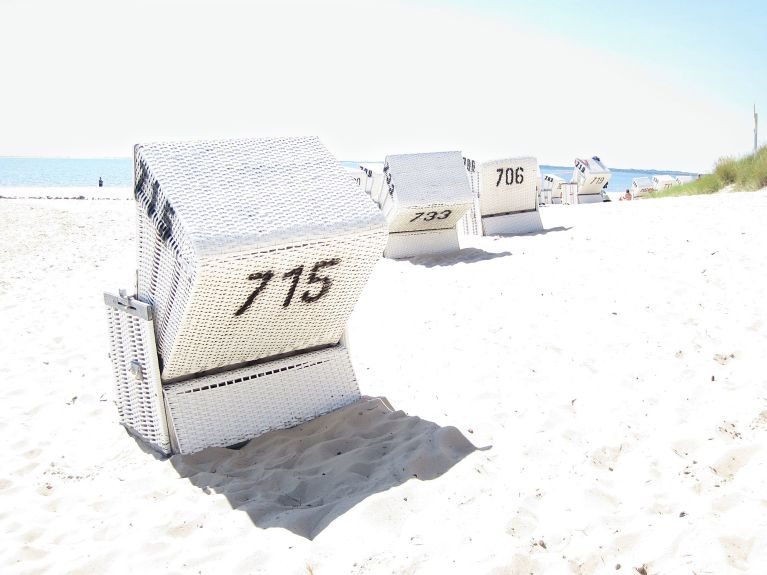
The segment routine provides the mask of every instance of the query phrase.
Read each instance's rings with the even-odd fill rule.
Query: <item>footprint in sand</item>
[[[631,550],[641,541],[642,535],[639,533],[625,533],[613,539],[611,547],[615,555],[625,553]]]
[[[592,553],[585,557],[586,558],[572,559],[568,560],[570,572],[575,575],[592,575],[599,572],[598,570],[604,567],[604,562],[602,556],[596,553]]]
[[[759,449],[754,446],[748,446],[735,449],[729,451],[712,466],[713,471],[720,477],[726,481],[733,480],[737,472],[745,466]]]
[[[488,575],[515,575],[523,573],[537,573],[541,572],[538,563],[527,556],[522,554],[515,554],[512,559],[511,563],[507,565],[497,567],[488,572]]]
[[[722,514],[740,504],[744,502],[744,496],[740,493],[731,493],[718,498],[712,501],[711,508],[716,513]]]
[[[745,572],[750,568],[747,561],[754,544],[754,539],[747,539],[732,536],[728,537],[721,537],[719,541],[727,557],[727,562],[734,567]]]
[[[689,438],[687,439],[681,439],[670,444],[672,451],[679,457],[686,460],[689,459],[697,459],[696,454],[706,447],[706,442],[698,439]]]
[[[604,469],[612,471],[615,467],[617,461],[623,449],[623,445],[616,447],[608,446],[604,446],[592,452],[590,458],[592,464],[601,469]]]
[[[516,514],[508,523],[506,527],[506,533],[515,537],[526,537],[533,533],[538,525],[538,520],[536,515],[526,509],[523,508],[518,510]]]
[[[752,430],[757,431],[767,431],[767,410],[760,413],[755,417],[750,426]]]
[[[584,493],[586,500],[594,509],[600,509],[606,511],[614,510],[620,504],[620,500],[612,495],[607,491],[597,488],[593,488],[591,489],[587,489]]]

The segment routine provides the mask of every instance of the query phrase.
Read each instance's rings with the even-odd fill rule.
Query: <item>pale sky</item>
[[[761,143],[767,140],[767,2],[732,0],[728,2],[610,2],[457,0],[406,2],[357,1],[131,0],[0,0],[0,155],[96,157],[130,157],[134,143],[147,141],[317,134],[338,159],[381,160],[386,154],[457,149],[479,160],[516,155],[535,155],[541,163],[570,165],[574,157],[599,155],[608,166],[707,171],[719,156],[749,153],[753,142],[753,103],[762,114]]]

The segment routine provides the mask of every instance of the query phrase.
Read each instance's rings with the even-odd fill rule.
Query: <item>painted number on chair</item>
[[[437,219],[438,220],[443,220],[448,218],[452,214],[452,210],[445,210],[440,212],[433,211],[427,212],[417,212],[414,218],[410,220],[411,223],[416,221],[420,219],[421,220],[427,222]]]
[[[496,183],[496,187],[499,187],[503,181],[506,185],[521,184],[524,182],[524,167],[519,167],[515,168],[509,167],[511,168],[497,168],[496,171],[498,174],[498,179]]]
[[[605,181],[605,177],[594,177],[589,184],[594,184],[596,185],[601,184]]]
[[[323,273],[325,269],[339,264],[340,260],[336,258],[328,260],[323,260],[314,264],[305,283],[311,287],[301,294],[300,300],[306,303],[314,303],[327,294],[332,285],[332,279]],[[251,306],[260,294],[266,290],[275,275],[273,270],[254,273],[247,276],[248,281],[257,282],[256,287],[238,310],[234,313],[235,317],[244,314]],[[290,306],[294,299],[305,270],[303,264],[279,275],[283,283],[287,288],[282,307],[286,308]]]

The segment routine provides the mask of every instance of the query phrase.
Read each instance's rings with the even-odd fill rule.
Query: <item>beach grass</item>
[[[659,192],[652,193],[646,197],[653,198],[708,194],[715,193],[728,186],[737,191],[753,191],[767,187],[767,146],[763,146],[755,153],[739,159],[729,157],[721,158],[716,164],[712,173],[704,175],[694,181]]]

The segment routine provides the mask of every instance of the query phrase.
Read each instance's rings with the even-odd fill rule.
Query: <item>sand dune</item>
[[[553,206],[542,209],[545,233],[519,237],[470,238],[458,254],[379,263],[350,321],[351,348],[364,400],[299,427],[262,436],[238,449],[211,449],[192,456],[161,458],[146,450],[116,423],[101,292],[132,285],[135,266],[133,207],[131,201],[0,200],[0,347],[0,432],[0,563],[3,573],[526,573],[764,573],[767,562],[767,363],[767,302],[764,297],[767,189],[760,192],[582,206]]]

